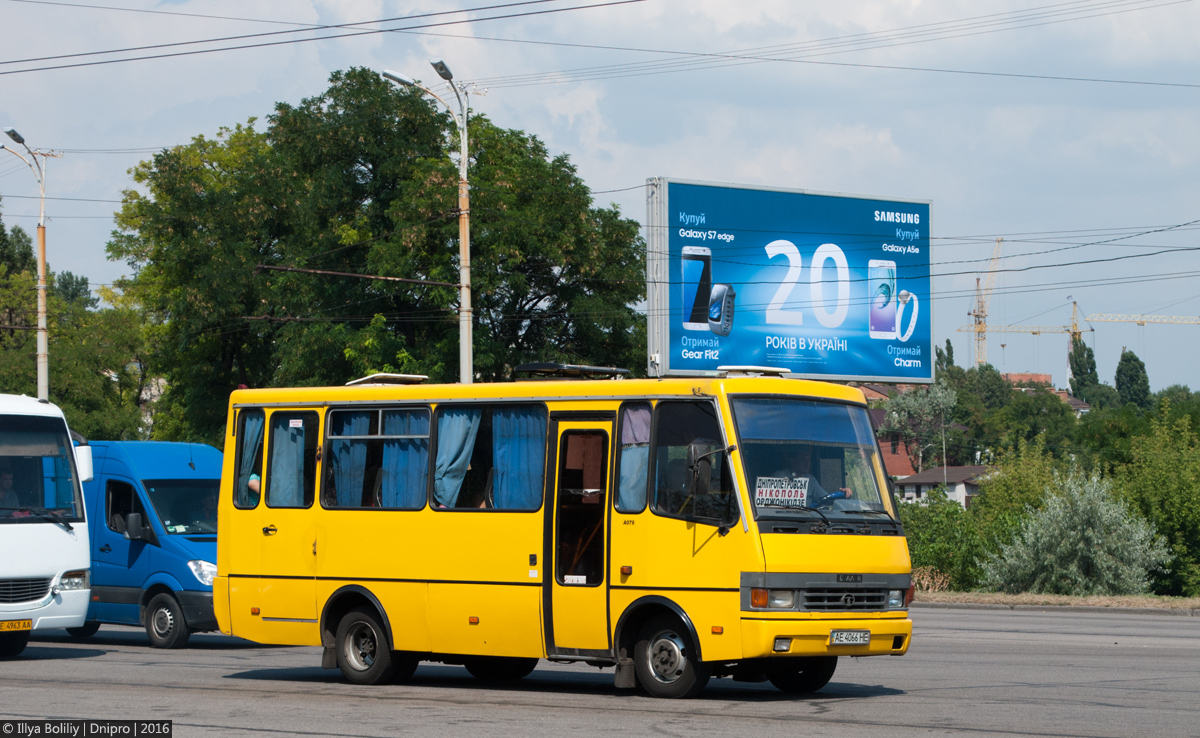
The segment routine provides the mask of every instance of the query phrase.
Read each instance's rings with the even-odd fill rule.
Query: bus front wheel
[[[145,627],[151,646],[155,648],[174,649],[185,647],[189,639],[191,632],[185,620],[181,607],[171,594],[161,593],[151,599],[146,609],[145,618]]]
[[[29,631],[12,632],[0,634],[0,659],[5,659],[14,658],[23,652],[29,640]]]
[[[791,694],[801,694],[815,692],[824,687],[833,676],[837,663],[837,656],[824,656],[786,659],[768,676],[771,683],[781,691]]]
[[[699,694],[707,684],[711,674],[710,667],[696,658],[696,651],[687,630],[677,618],[663,615],[651,618],[640,630],[634,653],[635,671],[639,685],[650,696],[664,698],[688,698]]]
[[[350,611],[340,621],[336,636],[336,654],[338,666],[345,678],[352,683],[366,685],[382,684],[391,680],[396,670],[397,664],[393,659],[384,628],[373,609],[364,606]]]

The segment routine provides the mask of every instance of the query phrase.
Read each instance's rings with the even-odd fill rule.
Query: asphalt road
[[[152,650],[140,630],[107,627],[88,642],[57,635],[37,636],[20,660],[0,663],[0,718],[172,719],[178,736],[447,736],[597,735],[602,736],[906,736],[913,735],[1200,736],[1200,617],[1105,613],[914,609],[915,630],[912,649],[907,656],[841,660],[832,683],[815,696],[787,697],[768,685],[715,680],[698,700],[660,701],[612,689],[612,671],[544,663],[515,689],[481,687],[461,667],[422,665],[411,684],[368,688],[344,684],[338,672],[319,669],[319,649],[258,646],[218,635],[197,635],[185,651]]]

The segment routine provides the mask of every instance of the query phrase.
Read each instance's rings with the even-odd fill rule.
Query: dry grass
[[[1094,596],[1080,597],[1056,595],[986,593],[982,592],[916,591],[916,602],[931,602],[973,604],[1056,606],[1088,606],[1106,608],[1121,607],[1189,610],[1200,609],[1200,597],[1186,598],[1148,595],[1140,596]]]

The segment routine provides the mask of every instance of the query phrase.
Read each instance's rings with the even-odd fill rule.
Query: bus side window
[[[315,411],[293,412],[274,412],[271,417],[270,436],[269,471],[267,477],[266,501],[268,506],[274,508],[306,508],[311,506],[314,498],[317,450],[319,443],[319,417]]]
[[[359,508],[416,510],[424,507],[427,491],[430,415],[428,408],[408,408],[331,411],[329,423],[329,455],[321,503],[327,508]]]
[[[265,415],[262,409],[244,409],[239,414],[236,453],[237,454],[235,488],[233,494],[233,500],[236,507],[244,509],[257,507],[260,497],[263,454],[263,441],[265,425]]]
[[[651,408],[649,403],[626,403],[622,408],[619,431],[620,445],[618,464],[619,486],[615,506],[619,513],[640,513],[646,506],[648,479],[650,440]]]
[[[726,519],[735,505],[732,476],[725,453],[719,450],[709,456],[711,473],[707,492],[693,497],[691,489],[691,473],[687,465],[688,446],[693,443],[716,449],[721,448],[721,431],[714,407],[710,403],[665,401],[658,403],[655,414],[655,484],[654,511],[662,516],[709,521]]]
[[[547,411],[543,404],[505,404],[490,405],[444,405],[439,408],[434,479],[434,507],[438,509],[488,509],[534,511],[541,507],[543,492],[546,451]]]

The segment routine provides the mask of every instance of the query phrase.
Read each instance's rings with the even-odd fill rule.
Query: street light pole
[[[48,352],[46,275],[45,206],[45,161],[39,162],[38,157],[44,159],[60,155],[52,152],[31,150],[26,144],[24,139],[13,127],[4,131],[14,142],[24,147],[30,158],[28,159],[13,149],[0,144],[0,149],[5,149],[26,163],[34,174],[39,186],[40,194],[40,206],[37,230],[38,242],[36,257],[37,265],[37,298],[38,310],[36,344],[37,396],[39,400],[49,400],[48,383]]]
[[[459,114],[455,115],[454,110],[440,97],[408,76],[387,70],[383,71],[382,76],[395,83],[418,88],[445,106],[454,120],[459,133],[460,147],[458,207],[459,214],[460,268],[459,348],[460,384],[471,384],[473,380],[473,316],[470,273],[470,206],[468,172],[468,133],[469,95],[466,85],[454,85],[452,72],[442,60],[434,59],[429,61],[441,78],[449,82],[457,98]]]

